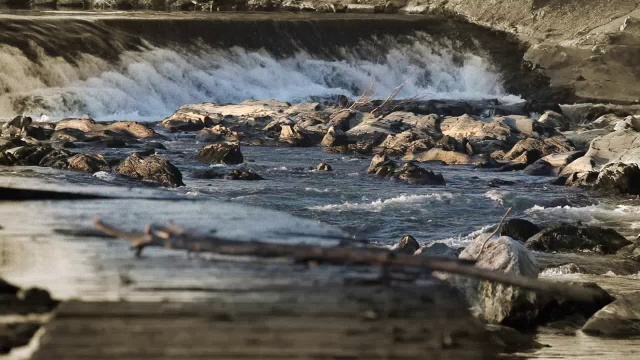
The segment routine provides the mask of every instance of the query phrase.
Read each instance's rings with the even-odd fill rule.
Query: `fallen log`
[[[270,243],[255,241],[241,241],[229,240],[210,235],[205,236],[190,234],[177,225],[161,226],[147,225],[144,232],[130,232],[105,223],[97,219],[94,226],[99,230],[114,237],[129,241],[138,257],[146,246],[160,246],[197,252],[206,252],[231,256],[249,256],[267,258],[288,258],[295,262],[314,262],[338,265],[366,265],[370,266],[419,268],[471,277],[510,285],[537,292],[541,292],[587,302],[600,294],[591,289],[498,272],[477,267],[455,259],[447,259],[439,257],[398,254],[385,249],[375,248],[344,246],[327,247],[315,245]]]

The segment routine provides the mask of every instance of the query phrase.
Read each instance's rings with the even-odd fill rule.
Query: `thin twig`
[[[483,242],[479,252],[478,253],[476,257],[476,260],[480,257],[487,243],[500,229],[504,221],[512,209],[513,208],[508,208],[506,212],[496,228]]]
[[[391,101],[396,98],[399,93],[402,89],[406,83],[406,81],[405,81],[393,89],[391,92],[383,102],[378,106],[371,111],[371,113],[375,115],[376,112],[380,110],[385,106]]]

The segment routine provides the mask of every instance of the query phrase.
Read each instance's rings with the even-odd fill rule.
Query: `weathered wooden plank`
[[[441,282],[433,281],[424,286],[344,286],[279,289],[280,297],[263,299],[258,296],[248,297],[246,291],[238,295],[238,301],[201,303],[68,302],[61,305],[52,321],[48,324],[39,349],[32,359],[319,359],[478,359],[491,359],[496,355],[481,324],[471,317],[455,292]]]

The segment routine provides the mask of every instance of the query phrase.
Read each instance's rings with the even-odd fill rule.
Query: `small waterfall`
[[[136,46],[122,46],[106,57],[105,50],[77,51],[71,56],[67,53],[54,53],[37,42],[29,42],[27,48],[14,44],[0,44],[0,118],[24,113],[38,117],[43,114],[53,118],[86,115],[102,120],[119,119],[160,120],[185,103],[209,101],[218,102],[238,102],[248,99],[273,99],[296,102],[319,96],[342,95],[356,97],[373,83],[375,97],[384,98],[402,83],[399,98],[443,99],[468,99],[497,98],[506,101],[518,101],[518,97],[509,95],[504,89],[501,75],[480,46],[471,50],[454,39],[431,35],[423,31],[413,31],[409,34],[372,36],[347,45],[341,44],[331,48],[331,54],[314,52],[292,40],[291,47],[280,53],[271,48],[214,45],[201,40],[180,44],[173,42],[161,44],[140,39]]]

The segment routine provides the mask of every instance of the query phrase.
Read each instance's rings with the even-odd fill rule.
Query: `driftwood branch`
[[[192,235],[175,226],[147,226],[144,232],[129,232],[107,224],[98,219],[95,223],[96,228],[104,233],[130,242],[139,254],[145,246],[161,246],[235,256],[249,256],[271,258],[288,258],[297,262],[309,262],[313,261],[339,265],[352,264],[356,265],[399,266],[421,268],[507,284],[534,291],[549,293],[579,300],[589,300],[598,295],[593,290],[561,283],[556,283],[483,269],[454,260],[437,257],[396,254],[384,249],[372,248],[359,248],[343,246],[329,247],[301,244],[282,244],[252,241],[246,242],[228,240],[210,236],[202,236]]]

